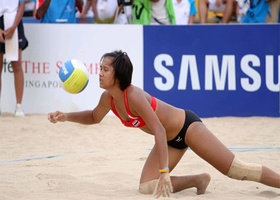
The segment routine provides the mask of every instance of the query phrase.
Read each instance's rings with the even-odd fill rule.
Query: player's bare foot
[[[205,173],[198,175],[200,177],[196,180],[198,181],[197,185],[196,189],[197,187],[197,193],[198,195],[203,194],[206,192],[206,188],[207,188],[210,182],[211,178],[211,176],[209,174]]]

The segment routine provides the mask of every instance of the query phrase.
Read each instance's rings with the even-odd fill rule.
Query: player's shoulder
[[[143,89],[139,88],[139,87],[134,85],[130,85],[126,90],[127,90],[127,95],[131,97],[135,97],[136,95],[136,97],[140,95],[143,95],[145,93]]]
[[[109,92],[108,91],[104,91],[101,95],[102,100],[104,98],[108,98],[108,100],[111,96]]]
[[[127,95],[130,100],[131,101],[138,102],[142,102],[146,100],[148,100],[150,95],[142,89],[136,86],[132,85],[126,90],[128,90]]]

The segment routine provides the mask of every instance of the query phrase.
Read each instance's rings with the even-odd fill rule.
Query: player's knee
[[[245,163],[240,160],[236,158],[235,157],[228,172],[227,176],[234,179],[241,180],[247,180],[259,182],[261,181],[262,171],[262,166],[258,164],[249,163]]]
[[[157,183],[157,179],[153,180],[143,183],[140,183],[139,188],[139,192],[143,194],[153,194],[154,191]]]

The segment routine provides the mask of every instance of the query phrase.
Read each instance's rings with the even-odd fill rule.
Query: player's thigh
[[[187,131],[187,134],[186,141],[188,145],[194,152],[213,166],[217,169],[223,174],[227,174],[228,171],[231,165],[234,155],[212,132],[202,123],[200,122],[193,122],[195,123],[191,124]]]
[[[178,149],[168,146],[169,160],[169,166],[170,172],[174,169],[181,159],[186,151],[187,151],[187,147],[186,149]]]
[[[143,183],[151,180],[158,179],[160,174],[159,173],[160,166],[159,165],[159,153],[155,147],[155,145],[148,156],[143,168],[140,180],[140,183]],[[169,166],[170,171],[172,171],[178,163],[186,151],[187,149],[180,150],[169,146],[168,145],[169,162]]]

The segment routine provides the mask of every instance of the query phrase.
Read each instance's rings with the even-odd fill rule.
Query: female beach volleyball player
[[[197,194],[204,194],[210,181],[210,177],[207,173],[190,176],[169,176],[169,172],[175,167],[189,147],[198,155],[213,166],[223,174],[238,180],[248,180],[262,183],[269,186],[280,188],[280,175],[266,167],[258,164],[246,163],[241,161],[210,132],[194,112],[177,108],[162,101],[156,98],[139,88],[131,84],[133,66],[127,54],[121,51],[114,51],[103,55],[101,59],[100,68],[99,81],[100,87],[105,90],[101,96],[98,105],[92,110],[78,112],[64,113],[57,111],[49,114],[48,118],[51,123],[69,121],[84,124],[98,124],[111,109],[125,126],[139,128],[145,132],[154,136],[155,144],[150,153],[143,168],[142,174],[140,179],[139,192],[146,194],[150,194],[154,193],[157,197],[170,195],[170,193],[193,187],[197,187]]]

